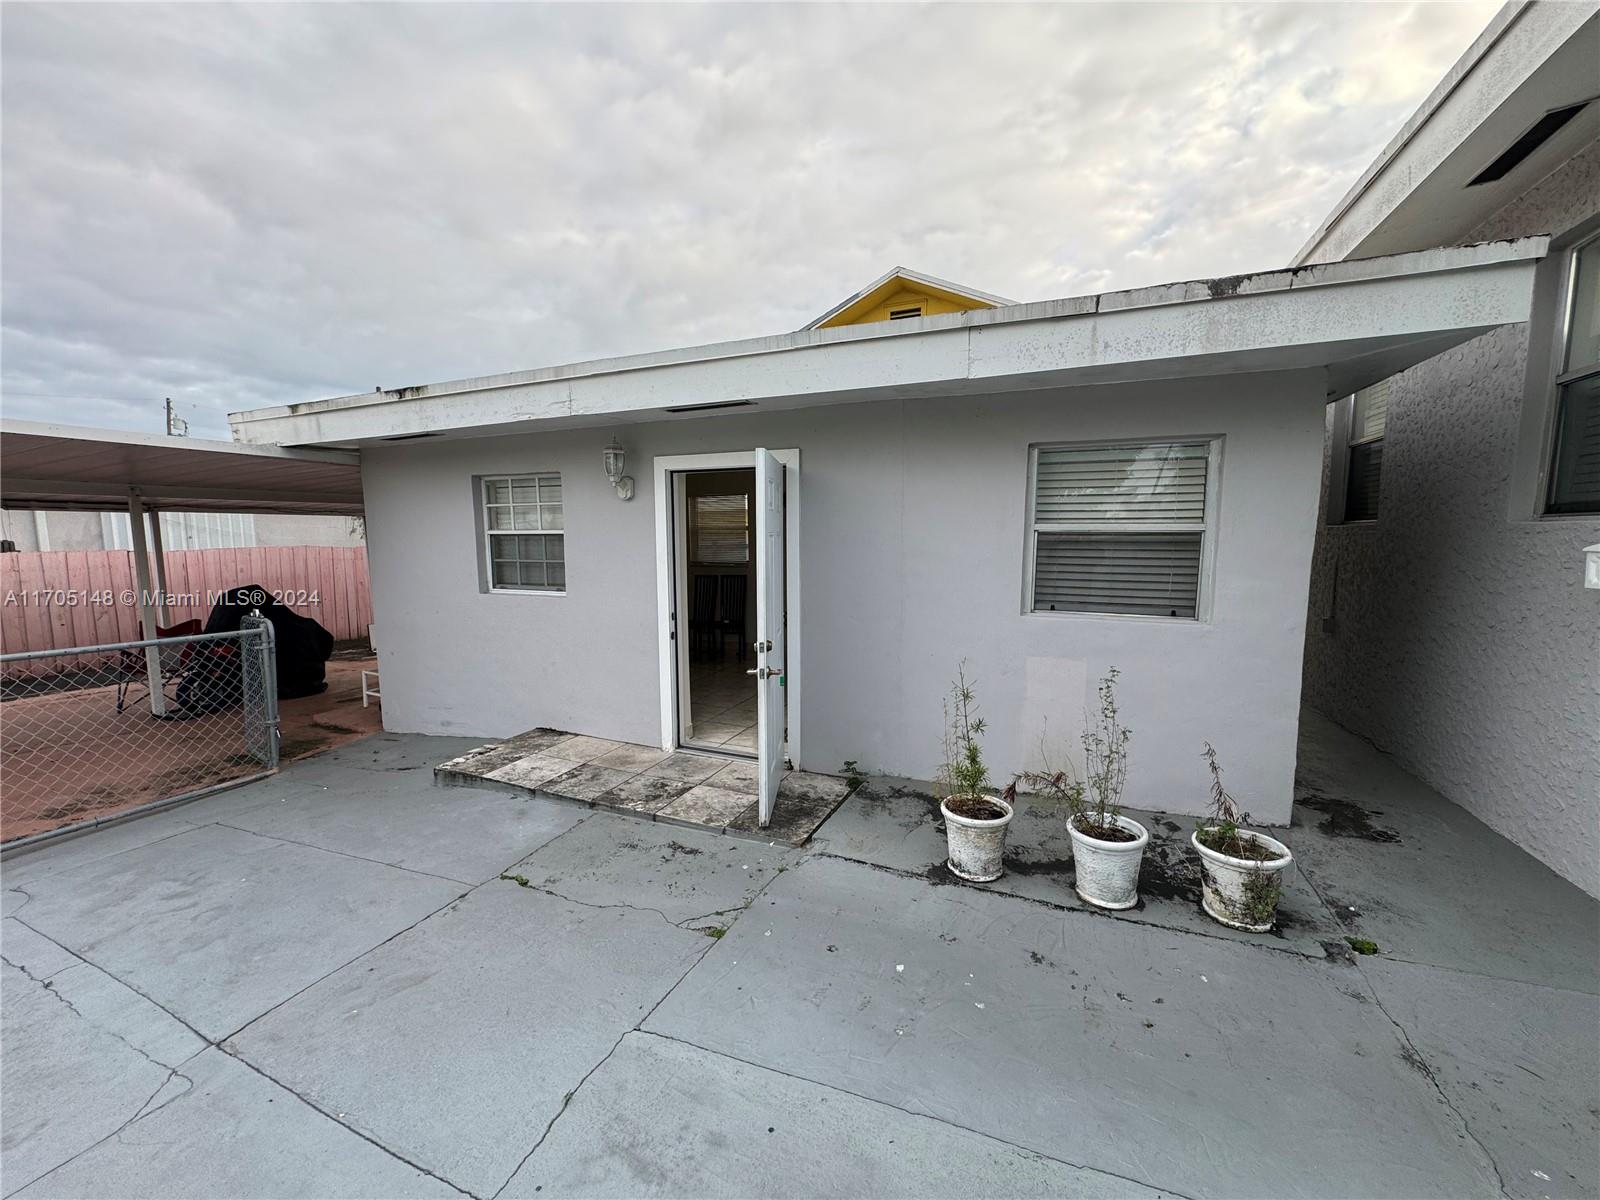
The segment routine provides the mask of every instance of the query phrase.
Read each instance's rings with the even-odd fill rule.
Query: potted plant
[[[1216,752],[1209,742],[1204,744],[1204,753],[1211,779],[1209,816],[1190,837],[1202,863],[1202,908],[1224,926],[1251,932],[1269,932],[1273,926],[1282,883],[1282,874],[1292,861],[1291,851],[1282,843],[1262,833],[1241,827],[1250,821],[1224,787]]]
[[[1115,692],[1119,671],[1113,666],[1098,683],[1099,711],[1088,715],[1082,737],[1085,760],[1085,780],[1067,824],[1074,851],[1076,892],[1083,900],[1098,907],[1116,910],[1134,907],[1138,899],[1137,886],[1143,851],[1149,841],[1149,833],[1141,824],[1121,814],[1120,802],[1126,779],[1128,742],[1133,734],[1121,723]]]
[[[947,833],[949,870],[960,878],[975,882],[988,882],[999,878],[1003,872],[1004,842],[1013,814],[1012,804],[983,791],[990,779],[979,742],[986,726],[983,718],[977,715],[974,689],[966,678],[964,661],[944,705],[945,723],[943,760],[938,779],[946,794],[940,805]]]

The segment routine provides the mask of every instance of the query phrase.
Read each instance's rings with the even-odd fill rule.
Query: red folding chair
[[[145,651],[141,649],[125,649],[120,652],[115,669],[117,676],[116,712],[121,713],[126,708],[132,688],[143,686],[148,690],[148,681]],[[170,670],[162,663],[163,685],[175,686],[184,678],[190,668],[196,648],[205,644],[188,642],[179,651],[176,667]],[[198,635],[203,632],[203,622],[198,619],[191,619],[169,627],[156,627],[156,637],[161,639]]]

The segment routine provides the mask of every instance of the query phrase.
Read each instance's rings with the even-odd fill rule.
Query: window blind
[[[1032,609],[1196,618],[1205,530],[1210,445],[1204,443],[1083,448],[1040,447],[1035,459]]]
[[[744,494],[692,496],[691,528],[692,534],[691,560],[699,563],[736,565],[749,562],[749,527],[748,496]]]
[[[1383,441],[1379,439],[1373,442],[1353,444],[1349,451],[1344,520],[1349,521],[1367,521],[1376,519],[1379,511]]]
[[[1555,459],[1550,498],[1549,511],[1557,513],[1600,513],[1600,372],[1578,380],[1561,389]]]
[[[1385,436],[1390,397],[1390,380],[1386,379],[1355,392],[1350,439],[1352,443]]]

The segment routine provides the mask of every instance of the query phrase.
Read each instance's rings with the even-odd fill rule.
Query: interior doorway
[[[754,660],[756,571],[754,467],[674,472],[676,523],[676,570],[680,684],[678,743],[686,747],[748,757],[757,755],[758,685]]]

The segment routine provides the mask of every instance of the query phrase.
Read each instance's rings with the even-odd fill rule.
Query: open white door
[[[785,624],[785,466],[767,450],[759,448],[755,451],[756,537],[756,649],[754,673],[757,679],[758,719],[757,731],[759,779],[758,796],[759,826],[768,826],[784,767],[786,716],[784,665],[786,661]]]

